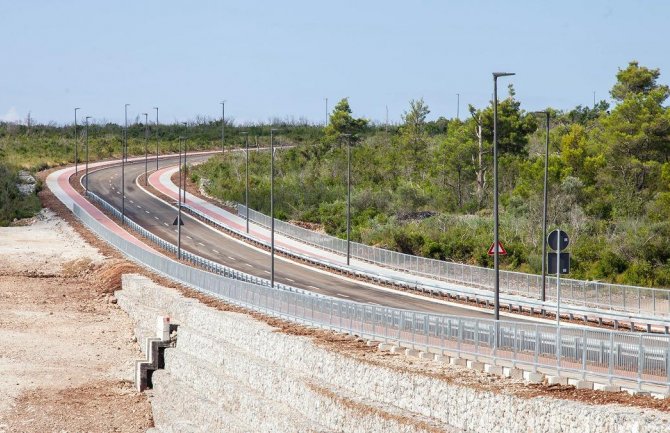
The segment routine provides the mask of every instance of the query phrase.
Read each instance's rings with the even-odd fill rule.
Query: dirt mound
[[[139,273],[144,273],[143,270],[136,265],[124,260],[112,259],[105,262],[106,263],[97,269],[94,276],[96,286],[101,294],[112,294],[116,291],[122,289],[121,280],[122,274]]]

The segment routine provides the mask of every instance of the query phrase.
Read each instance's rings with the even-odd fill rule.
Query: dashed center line
[[[197,244],[204,247],[205,245],[206,244],[200,243],[202,242],[197,242]]]
[[[237,261],[236,260],[234,257],[228,256],[229,259],[233,261]]]
[[[296,281],[290,278],[285,278],[285,280],[290,282],[294,282]]]
[[[153,217],[157,220],[158,220],[160,219],[156,216]]]
[[[219,251],[218,251],[214,249],[212,250],[215,254],[219,254]]]
[[[344,298],[349,298],[350,296],[339,293],[336,293],[337,296],[340,296]]]
[[[164,223],[166,222],[162,223],[166,226],[169,226],[168,223]]]
[[[132,200],[129,201],[131,202],[129,203],[134,204],[134,201]]]
[[[191,240],[193,239],[193,238],[187,235],[186,237]]]
[[[144,211],[148,214],[150,214],[150,211],[146,210]]]
[[[266,270],[264,272],[268,274],[271,274],[271,272]]]
[[[246,266],[251,267],[253,268],[254,266],[248,263],[245,263]]]
[[[317,287],[312,285],[308,285],[309,288],[316,290],[320,290],[321,289]]]

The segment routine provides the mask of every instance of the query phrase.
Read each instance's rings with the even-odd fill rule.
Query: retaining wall
[[[373,432],[436,432],[564,432],[628,432],[645,433],[670,431],[670,415],[660,412],[616,405],[602,406],[544,397],[526,399],[512,395],[490,392],[453,384],[423,375],[375,365],[335,353],[314,343],[311,338],[285,334],[245,314],[220,311],[180,295],[176,290],[161,287],[140,276],[124,275],[122,291],[117,292],[118,303],[135,320],[138,339],[152,335],[157,314],[168,315],[179,327],[176,348],[166,349],[166,369],[155,372],[152,402],[157,432],[297,432],[320,431]]]

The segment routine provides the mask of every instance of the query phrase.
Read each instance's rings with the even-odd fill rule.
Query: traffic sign
[[[554,250],[565,250],[569,244],[569,238],[566,232],[559,229],[556,229],[549,234],[547,241],[550,247]]]
[[[507,253],[503,246],[501,242],[499,240],[497,251],[499,255],[506,255]],[[491,256],[495,255],[495,251],[494,248],[495,243],[492,243],[489,249],[487,254]]]
[[[176,225],[175,226],[179,224],[181,226],[185,225],[184,224],[183,219],[179,218],[181,217],[176,217],[172,225]]]
[[[560,270],[560,274],[566,274],[570,272],[570,253],[561,252],[560,255]],[[557,274],[557,253],[548,253],[548,274]]]

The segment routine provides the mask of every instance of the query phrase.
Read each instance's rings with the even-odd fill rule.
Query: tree
[[[632,61],[627,68],[617,73],[617,82],[611,90],[611,95],[619,102],[611,114],[603,119],[606,136],[611,147],[613,157],[617,159],[625,159],[636,158],[642,161],[656,160],[662,162],[670,160],[670,110],[662,105],[670,95],[670,89],[665,85],[656,84],[660,73],[658,69],[651,70],[645,67],[640,67],[637,62]]]
[[[333,144],[340,140],[341,136],[344,134],[350,134],[354,140],[353,136],[362,133],[365,129],[368,123],[367,119],[359,118],[355,118],[351,115],[352,111],[349,104],[348,98],[344,98],[336,104],[330,117],[329,123],[326,127],[324,141],[329,144]]]
[[[430,112],[429,108],[422,98],[410,101],[410,109],[404,112],[402,118],[404,123],[400,129],[400,141],[402,152],[409,160],[410,164],[407,165],[408,176],[412,176],[412,173],[420,172],[423,168],[427,146],[427,141],[428,137],[425,126],[427,116]]]
[[[527,156],[527,151],[526,146],[528,143],[529,135],[537,129],[537,119],[531,114],[525,113],[520,107],[520,101],[516,100],[514,88],[511,84],[508,88],[508,97],[498,103],[498,149],[501,154],[510,153],[516,155]],[[493,108],[490,106],[480,112],[483,128],[483,140],[489,143],[493,142]]]
[[[630,97],[636,95],[648,95],[657,90],[661,90],[665,93],[667,99],[668,89],[667,85],[660,86],[656,83],[661,73],[659,69],[649,69],[645,67],[640,67],[638,61],[631,61],[626,69],[620,69],[616,76],[617,82],[610,92],[611,96],[616,100],[621,102]]]

